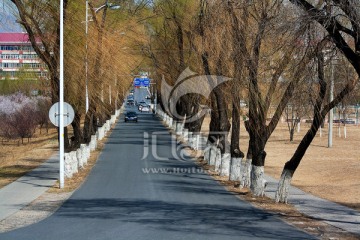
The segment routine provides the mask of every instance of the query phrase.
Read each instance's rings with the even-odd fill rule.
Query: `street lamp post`
[[[360,106],[358,102],[356,105],[356,126],[360,125],[359,124],[359,108]]]
[[[63,87],[64,81],[64,63],[63,58],[64,54],[63,50],[64,42],[64,28],[63,19],[64,13],[63,4],[63,0],[60,0],[60,57],[60,61],[59,66],[60,64],[59,81],[59,135],[59,162],[60,166],[59,171],[59,184],[60,188],[64,188],[64,85]]]
[[[102,43],[102,33],[105,21],[106,13],[105,11],[102,18],[102,22],[100,26],[99,25],[96,19],[96,15],[100,10],[110,8],[108,9],[115,10],[120,9],[120,7],[121,6],[110,3],[106,0],[104,4],[97,8],[93,8],[91,9],[92,11],[93,19],[95,19],[96,24],[99,31],[98,44],[97,48],[101,47]],[[86,44],[85,49],[86,47],[85,60],[85,69],[86,87],[85,91],[86,99],[86,114],[89,108],[89,104],[88,83],[88,29],[89,15],[88,10],[89,12],[89,2],[90,1],[86,0],[86,15],[85,24]],[[100,60],[99,59],[101,56],[101,54],[97,54],[96,58],[97,62],[96,66],[98,66]],[[99,52],[102,49],[98,49]],[[98,72],[97,70],[94,72]]]
[[[328,143],[328,148],[331,148],[333,144],[332,142],[333,138],[333,127],[334,111],[332,108],[329,113],[328,121],[329,123]],[[330,93],[330,97],[329,102],[332,102],[334,97],[334,64],[332,60],[331,63],[331,78]]]

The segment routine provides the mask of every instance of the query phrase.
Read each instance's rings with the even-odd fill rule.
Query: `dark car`
[[[132,106],[136,105],[135,104],[134,100],[127,100],[127,105]]]
[[[134,112],[127,112],[125,115],[124,121],[127,122],[133,121],[134,122],[138,122],[138,118],[136,113]]]

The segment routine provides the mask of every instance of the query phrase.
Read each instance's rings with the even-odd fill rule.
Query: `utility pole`
[[[86,84],[85,82],[86,87],[85,91],[86,103],[86,109],[85,113],[87,113],[89,108],[89,103],[88,86],[88,23],[89,19],[88,10],[88,0],[86,0],[86,12],[85,17],[86,15],[85,26],[86,42],[85,63],[85,78]]]
[[[63,19],[64,13],[63,4],[63,0],[60,0],[60,65],[59,63],[60,67],[59,92],[59,115],[60,113],[59,120],[59,155],[60,167],[59,171],[60,175],[59,178],[59,182],[60,188],[64,188],[64,60],[64,47],[63,49],[64,43],[64,28]]]
[[[330,148],[332,147],[333,131],[333,117],[334,119],[333,109],[331,109],[328,116],[329,127],[328,132],[328,148]],[[334,90],[334,63],[332,59],[331,62],[331,78],[330,93],[330,97],[329,101],[332,102],[334,97],[333,98]]]

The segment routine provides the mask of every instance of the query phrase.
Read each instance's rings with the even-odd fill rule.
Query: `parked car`
[[[356,123],[355,120],[351,119],[342,119],[338,120],[340,119],[337,119],[333,120],[333,123],[337,123],[350,124],[355,124]]]
[[[124,121],[127,122],[133,121],[134,122],[138,122],[138,118],[136,112],[127,112],[125,115]]]
[[[342,123],[347,124],[355,124],[356,123],[355,120],[351,119],[342,119]]]

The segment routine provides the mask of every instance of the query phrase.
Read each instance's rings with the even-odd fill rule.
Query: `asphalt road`
[[[53,240],[62,239],[89,240],[94,239],[124,239],[128,240],[143,239],[162,239],[166,240],[179,239],[214,239],[218,240],[227,239],[312,239],[312,237],[283,222],[269,213],[263,212],[240,200],[199,169],[190,159],[183,159],[178,156],[182,151],[158,120],[149,113],[139,115],[139,123],[124,123],[122,118],[118,123],[109,137],[97,163],[86,181],[64,204],[58,211],[48,218],[36,224],[0,235],[0,240],[13,239],[34,239],[38,240],[49,239]]]

